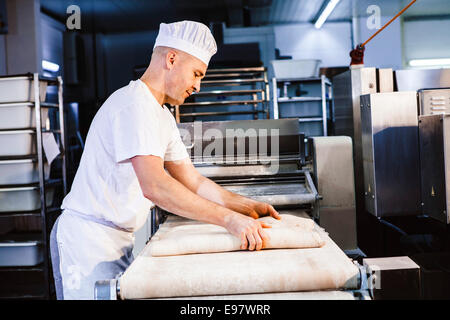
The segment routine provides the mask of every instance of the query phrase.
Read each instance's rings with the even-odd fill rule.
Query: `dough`
[[[152,256],[166,256],[188,254],[220,252],[239,251],[241,244],[240,239],[229,233],[225,228],[216,225],[203,223],[175,216],[169,216],[166,222],[162,224],[160,228],[151,239],[151,243],[149,249]],[[269,216],[257,219],[271,225],[271,228],[263,228],[270,239],[263,243],[263,249],[286,248],[308,248],[321,247],[324,243],[319,234],[314,230],[314,222],[309,218],[298,217],[290,214],[282,214],[280,221]]]
[[[314,224],[314,228],[325,242],[325,245],[319,248],[293,249],[281,249],[254,251],[241,251],[184,255],[174,256],[155,257],[150,254],[151,240],[141,253],[119,279],[120,290],[119,294],[122,299],[131,299],[206,296],[245,294],[307,291],[353,289],[358,289],[359,270],[337,245],[330,239],[325,231]],[[296,214],[307,219],[306,214],[301,211]]]

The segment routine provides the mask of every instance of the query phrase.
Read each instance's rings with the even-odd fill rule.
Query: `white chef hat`
[[[211,57],[217,52],[217,45],[211,32],[207,26],[198,22],[185,20],[185,21],[176,22],[168,24],[164,23],[161,23],[158,35],[155,42],[154,48],[158,46],[164,46],[169,47],[183,51],[199,59],[208,65]]]

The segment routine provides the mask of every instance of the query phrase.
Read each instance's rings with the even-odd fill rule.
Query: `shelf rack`
[[[202,90],[188,98],[185,103],[179,106],[170,107],[178,124],[184,120],[189,117],[194,119],[205,116],[223,116],[248,114],[253,115],[253,119],[265,118],[269,119],[269,105],[270,101],[267,71],[265,67],[251,67],[247,68],[233,68],[209,69],[201,83]],[[189,106],[193,109],[191,112],[181,112]],[[217,110],[217,107],[225,107],[229,107],[228,110]],[[247,106],[251,106],[254,108],[243,108]],[[203,111],[198,111],[199,107]]]
[[[26,156],[24,158],[36,160],[38,164],[38,182],[29,184],[20,184],[0,185],[0,189],[8,189],[35,188],[39,189],[40,201],[40,209],[29,211],[0,212],[0,217],[22,217],[33,216],[41,218],[41,238],[39,241],[43,248],[43,262],[35,266],[0,267],[0,273],[11,272],[42,272],[44,280],[44,288],[43,293],[36,293],[21,295],[2,296],[3,299],[28,298],[33,298],[50,299],[51,276],[51,262],[49,246],[49,234],[52,226],[48,222],[57,218],[50,219],[50,215],[60,213],[60,206],[47,206],[46,199],[46,192],[48,187],[62,186],[63,196],[67,195],[67,161],[65,151],[66,141],[64,127],[63,84],[61,76],[52,78],[41,76],[37,73],[24,75],[0,77],[0,81],[5,80],[13,80],[15,79],[32,81],[32,88],[34,95],[34,101],[1,103],[0,106],[23,106],[34,107],[35,111],[35,126],[25,129],[31,130],[35,133],[36,153]],[[57,140],[60,153],[57,159],[61,159],[61,178],[55,179],[45,179],[44,164],[43,133],[50,132],[60,137]],[[54,108],[58,110],[59,125],[59,129],[42,128],[42,115],[41,110],[44,108]],[[46,83],[46,86],[57,86],[57,103],[40,102],[40,96],[41,82]],[[9,156],[1,158],[5,160],[23,159],[24,156]],[[6,129],[1,131],[13,131],[24,130],[24,127],[15,129]],[[54,199],[56,195],[55,190]]]
[[[298,117],[300,123],[315,122],[322,122],[322,136],[328,136],[327,113],[327,109],[332,110],[332,84],[329,79],[322,75],[320,77],[298,78],[272,78],[274,115],[274,119],[278,119],[283,118],[280,111],[281,105],[288,103],[295,103],[299,105],[296,108],[297,113],[294,117]],[[307,83],[320,85],[320,96],[312,96],[290,95],[288,86],[305,84]],[[314,116],[303,116],[302,104],[310,103],[313,102],[321,102],[321,113]]]

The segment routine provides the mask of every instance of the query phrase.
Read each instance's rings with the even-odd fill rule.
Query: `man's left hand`
[[[241,209],[243,210],[235,210],[243,214],[251,217],[255,219],[257,219],[264,216],[269,216],[269,215],[276,219],[280,220],[281,218],[279,214],[273,207],[273,206],[267,203],[255,201],[256,200],[251,200]]]

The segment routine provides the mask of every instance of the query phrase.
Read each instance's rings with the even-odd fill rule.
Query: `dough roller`
[[[97,299],[321,299],[369,299],[367,276],[365,269],[355,261],[351,260],[333,240],[330,234],[320,226],[320,201],[329,207],[334,206],[354,206],[353,169],[351,139],[347,137],[320,137],[307,139],[300,133],[297,119],[277,119],[271,120],[229,121],[182,123],[178,124],[181,136],[191,154],[191,160],[200,173],[229,190],[254,199],[272,204],[280,214],[287,213],[314,220],[315,227],[325,241],[325,245],[319,248],[297,249],[282,249],[193,254],[175,256],[153,257],[148,249],[152,242],[152,238],[125,272],[116,278],[97,281],[95,289]],[[152,210],[152,237],[161,226],[171,221],[173,215],[157,207]],[[319,189],[328,194],[327,183],[318,189],[317,182],[326,179],[322,174],[328,174],[328,182],[338,183],[342,186],[332,195],[319,194]],[[330,172],[326,172],[314,152],[321,153],[323,159],[334,162]],[[340,171],[338,161],[345,161],[332,154],[333,149],[341,154],[347,153],[350,160]],[[351,203],[343,204],[340,190],[350,190]],[[350,173],[351,179],[338,181],[340,174]],[[258,148],[253,148],[255,139],[259,139]]]

